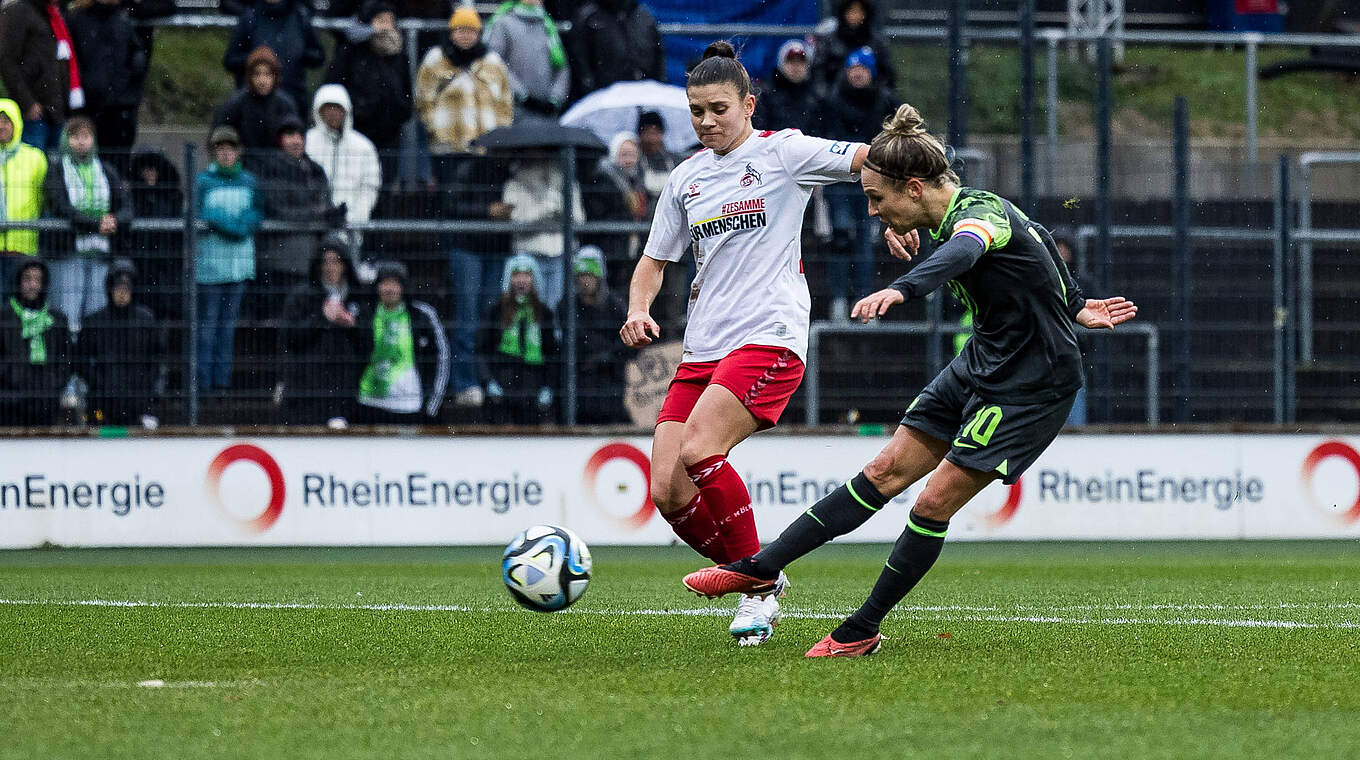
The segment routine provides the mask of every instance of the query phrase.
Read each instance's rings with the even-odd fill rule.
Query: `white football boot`
[[[781,571],[776,582],[775,592],[763,597],[740,595],[736,614],[729,628],[729,632],[741,646],[757,646],[764,643],[772,636],[774,628],[779,623],[782,616],[778,597],[783,596],[789,585],[788,577]]]

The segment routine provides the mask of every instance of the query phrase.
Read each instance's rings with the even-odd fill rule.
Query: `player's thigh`
[[[883,496],[893,498],[936,468],[949,450],[949,443],[911,427],[900,425],[888,443],[864,469],[864,473]]]
[[[686,506],[697,490],[690,479],[680,458],[680,453],[684,438],[685,423],[676,421],[660,422],[655,429],[652,449],[650,485],[653,502],[662,513],[671,513]]]
[[[946,522],[984,488],[998,477],[998,473],[962,467],[944,458],[938,465],[911,509],[921,516]]]
[[[759,429],[759,421],[728,388],[715,383],[707,386],[685,422],[684,439],[680,453],[682,464],[691,465],[713,455],[725,455],[736,445]]]

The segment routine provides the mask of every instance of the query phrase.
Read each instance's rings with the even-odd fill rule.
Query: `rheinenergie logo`
[[[1303,462],[1301,477],[1303,489],[1315,506],[1330,513],[1343,524],[1352,524],[1360,520],[1360,454],[1353,448],[1340,440],[1333,440],[1322,443],[1311,451]],[[1347,509],[1337,512],[1330,508],[1318,497],[1314,482],[1315,472],[1324,461],[1337,457],[1349,464],[1354,469],[1357,480],[1357,490],[1355,500]]]
[[[588,501],[600,512],[608,515],[629,530],[639,529],[647,523],[656,511],[650,492],[650,459],[641,450],[627,443],[617,442],[603,445],[587,461],[583,474],[582,488]],[[640,473],[640,486],[637,479]]]
[[[226,516],[240,523],[245,530],[254,533],[261,533],[269,529],[277,520],[282,512],[286,493],[285,483],[281,469],[273,457],[261,448],[251,444],[236,444],[226,448],[215,457],[209,465],[205,477],[205,491],[207,499]],[[253,463],[263,471],[268,480],[270,492],[269,497],[262,511],[253,518],[243,518],[224,504],[221,497],[221,481],[223,473],[230,465],[241,461]]]

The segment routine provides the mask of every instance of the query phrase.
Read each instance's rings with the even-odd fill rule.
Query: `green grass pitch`
[[[583,599],[567,613],[535,614],[516,607],[499,581],[499,549],[148,550],[0,552],[0,758],[503,758],[512,756],[634,758],[1015,758],[1360,758],[1360,553],[1355,542],[950,545],[933,571],[883,627],[888,639],[880,655],[856,660],[805,661],[801,655],[862,600],[887,553],[886,546],[832,545],[792,566],[786,620],[765,647],[737,648],[726,633],[729,604],[703,601],[683,591],[678,578],[703,564],[683,548],[596,548],[594,581]]]

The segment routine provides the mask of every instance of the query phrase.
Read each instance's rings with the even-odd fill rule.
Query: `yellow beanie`
[[[449,19],[449,28],[452,29],[460,27],[469,27],[480,31],[482,27],[482,22],[476,10],[472,6],[462,5],[457,8]]]

